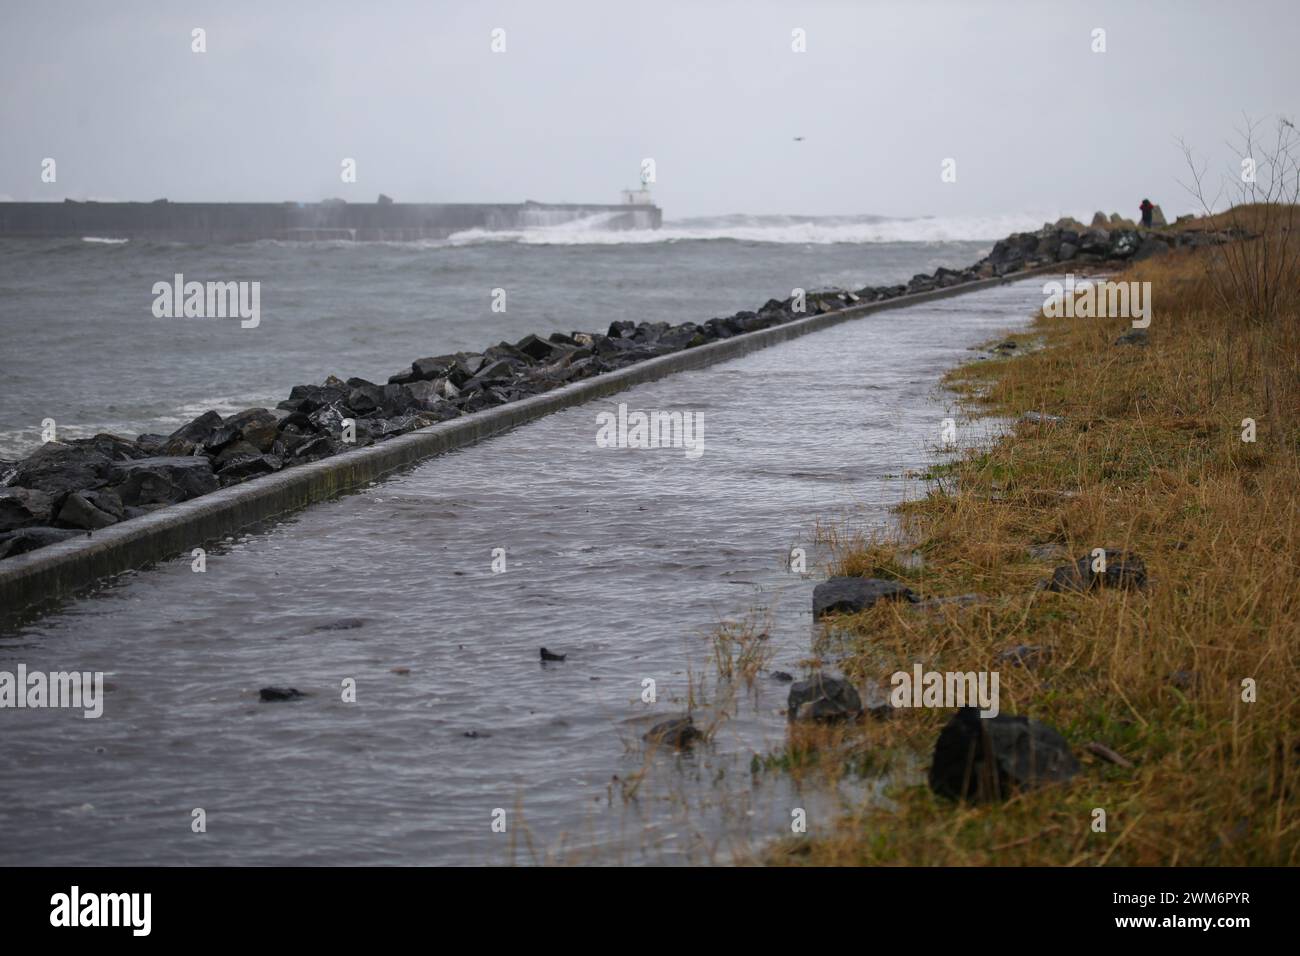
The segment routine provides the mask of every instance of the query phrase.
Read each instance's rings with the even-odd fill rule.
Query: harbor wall
[[[586,219],[593,219],[593,229],[657,229],[663,220],[660,208],[650,205],[616,204],[434,204],[412,203],[175,203],[162,200],[148,203],[52,202],[0,202],[0,238],[116,238],[187,242],[235,242],[268,239],[289,240],[348,239],[357,241],[439,239],[470,228],[497,231],[555,225]]]

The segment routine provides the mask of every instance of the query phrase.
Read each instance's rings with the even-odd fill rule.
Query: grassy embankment
[[[827,864],[1300,864],[1300,279],[1294,268],[1297,233],[1284,231],[1275,210],[1245,210],[1272,238],[1235,243],[1231,250],[1178,251],[1134,265],[1113,279],[1151,282],[1154,308],[1147,347],[1115,344],[1128,319],[1045,319],[1016,339],[1033,348],[1013,358],[971,363],[948,376],[970,413],[1016,416],[1030,409],[1065,417],[1061,425],[1020,425],[990,448],[971,449],[938,471],[927,495],[901,508],[893,539],[835,542],[834,572],[901,579],[924,597],[977,592],[979,603],[924,612],[892,602],[838,621],[820,654],[854,678],[884,684],[895,670],[1000,671],[1002,712],[1032,716],[1061,730],[1084,767],[1071,785],[1026,793],[998,806],[961,806],[933,795],[924,782],[930,751],[951,710],[904,710],[848,728],[793,731],[786,751],[768,760],[797,775],[892,771],[884,805],[859,806],[828,833],[787,841],[768,856],[769,862]],[[1150,588],[1061,595],[1033,589],[1054,567],[1103,546],[1138,553],[1146,562]],[[1265,318],[1253,313],[1256,295],[1233,274],[1272,282],[1279,261],[1282,287]],[[1049,648],[1051,657],[1031,668],[993,663],[998,652],[1018,643]],[[1090,742],[1105,744],[1132,765],[1116,765],[1085,751]],[[1106,833],[1092,831],[1094,807],[1107,811]],[[1255,443],[1241,440],[1246,417],[1258,423]],[[1242,701],[1245,677],[1257,682],[1256,702]],[[1053,545],[1063,556],[1034,558],[1030,548]],[[899,560],[900,548],[920,553],[922,564]],[[1202,220],[1179,229],[1222,225]]]

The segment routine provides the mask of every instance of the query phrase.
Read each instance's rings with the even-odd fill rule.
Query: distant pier
[[[596,204],[553,204],[530,202],[515,204],[437,204],[388,202],[246,203],[105,202],[66,200],[62,202],[0,202],[0,238],[32,238],[89,237],[191,242],[239,242],[263,239],[385,241],[443,239],[459,231],[478,229],[497,231],[543,227],[590,219],[598,230],[658,229],[662,221],[662,210],[648,203]]]

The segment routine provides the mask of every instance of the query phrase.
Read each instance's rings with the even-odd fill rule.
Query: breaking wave
[[[1014,232],[1034,230],[1061,217],[1059,213],[1034,213],[981,217],[932,217],[897,219],[869,215],[841,216],[734,215],[667,220],[659,230],[644,229],[618,230],[609,227],[617,213],[607,213],[559,224],[509,230],[472,229],[452,234],[445,242],[452,245],[473,245],[491,243],[514,243],[548,245],[612,245],[666,243],[696,241],[728,241],[785,244],[808,244],[969,241],[996,240]]]

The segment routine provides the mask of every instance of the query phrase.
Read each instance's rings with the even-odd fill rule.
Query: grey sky
[[[381,190],[401,201],[617,201],[617,190],[634,185],[642,157],[657,161],[655,196],[669,218],[727,213],[970,215],[1104,208],[1132,214],[1144,194],[1176,213],[1192,206],[1175,179],[1185,175],[1174,137],[1184,137],[1220,170],[1230,158],[1224,143],[1245,111],[1259,118],[1296,115],[1300,88],[1300,4],[1294,1],[1015,3],[576,2],[125,2],[39,0],[0,12],[0,196],[15,199],[81,198],[272,201],[329,197],[371,202]],[[58,183],[40,182],[42,158],[58,160]],[[357,159],[358,183],[339,181],[342,158]],[[190,53],[192,27],[207,30],[207,53]],[[957,183],[940,182],[940,162],[957,159]],[[1107,53],[1090,51],[1094,27],[1106,29]],[[807,53],[791,52],[793,28],[807,31]],[[490,32],[506,30],[506,53],[491,53]]]

